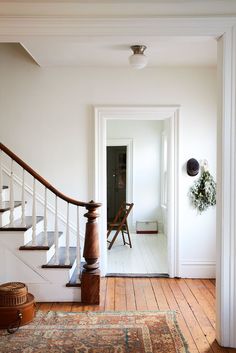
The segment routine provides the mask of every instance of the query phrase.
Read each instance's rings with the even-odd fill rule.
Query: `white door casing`
[[[218,40],[218,112],[217,135],[217,219],[216,264],[216,333],[217,341],[223,346],[236,348],[236,243],[236,199],[235,194],[236,172],[235,168],[236,164],[235,128],[236,112],[236,25],[225,32]]]

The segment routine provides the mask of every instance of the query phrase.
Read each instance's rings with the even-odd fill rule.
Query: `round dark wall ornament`
[[[192,158],[187,161],[187,174],[190,176],[196,176],[199,172],[199,167],[200,169],[199,163],[196,159]]]

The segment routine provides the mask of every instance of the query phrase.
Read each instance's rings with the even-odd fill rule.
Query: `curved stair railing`
[[[49,189],[55,196],[55,225],[54,229],[55,259],[54,263],[55,267],[59,264],[59,240],[58,217],[58,198],[64,200],[67,204],[65,247],[65,266],[70,265],[70,254],[69,250],[70,244],[70,230],[69,215],[70,205],[77,206],[77,240],[76,253],[78,277],[81,271],[80,266],[81,262],[80,243],[80,230],[79,207],[85,208],[87,212],[83,216],[87,218],[85,233],[83,255],[85,262],[83,265],[83,270],[81,276],[81,301],[85,303],[94,304],[99,303],[100,281],[99,260],[99,240],[97,220],[98,216],[97,209],[102,205],[93,201],[87,202],[83,202],[69,197],[59,191],[8,148],[4,144],[0,143],[0,207],[2,204],[3,177],[2,158],[3,151],[7,156],[11,158],[10,179],[9,188],[9,210],[10,208],[9,223],[10,227],[14,225],[14,179],[13,164],[16,163],[22,168],[21,201],[21,227],[26,226],[25,203],[25,172],[29,173],[33,178],[32,220],[32,246],[37,246],[36,227],[37,220],[36,207],[36,180],[44,186],[44,223],[43,227],[44,235],[44,246],[48,246],[47,227],[47,198]]]

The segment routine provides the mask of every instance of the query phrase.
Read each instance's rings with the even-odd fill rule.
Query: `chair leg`
[[[126,221],[127,236],[128,234],[129,244],[130,248],[132,248],[131,238],[130,235],[128,225]]]
[[[121,229],[119,228],[116,232],[110,243],[108,247],[108,249],[109,251],[112,247]]]
[[[124,234],[124,230],[123,229],[121,230],[123,241],[124,246],[126,244]]]
[[[132,247],[131,238],[130,236],[128,224],[126,221],[125,223],[121,224],[117,230],[111,241],[108,241],[108,238],[112,230],[113,230],[112,227],[108,230],[107,235],[107,241],[109,244],[108,249],[109,251],[112,247],[120,231],[122,234],[123,244],[126,245],[126,244],[130,246],[131,249]],[[127,233],[128,238],[128,242],[126,242],[125,238],[125,234],[123,233]]]

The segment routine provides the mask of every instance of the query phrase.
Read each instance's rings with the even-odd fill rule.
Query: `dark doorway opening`
[[[113,220],[117,212],[120,207],[121,203],[126,201],[126,180],[127,158],[127,146],[107,146],[107,221],[110,222]]]

